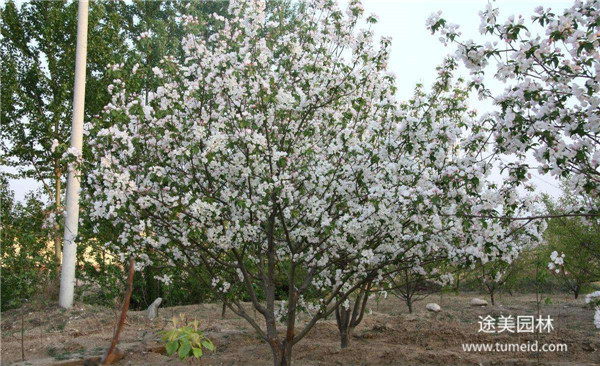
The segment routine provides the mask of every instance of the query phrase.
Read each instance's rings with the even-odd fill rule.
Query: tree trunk
[[[282,345],[277,341],[273,340],[269,342],[273,353],[274,366],[289,366],[293,363],[291,361],[292,355],[292,347],[284,341]]]
[[[65,222],[59,298],[59,305],[63,308],[72,308],[74,295],[77,246],[76,241],[78,229],[79,212],[80,166],[72,165],[69,169],[67,182],[66,213]],[[71,147],[82,153],[83,127],[85,91],[87,39],[88,17],[88,0],[78,0],[77,37],[74,85],[73,110],[71,141]]]
[[[161,297],[159,285],[159,281],[154,278],[154,269],[152,265],[144,267],[143,277],[144,276],[143,280],[145,283],[146,290],[144,296],[146,302],[145,306],[149,306],[156,298]]]
[[[371,286],[371,281],[361,287],[359,292],[356,297],[353,305],[346,308],[342,305],[338,306],[335,310],[336,322],[340,336],[341,348],[343,349],[348,347],[353,331],[361,322],[365,312]]]
[[[60,231],[60,227],[58,223],[58,219],[60,214],[61,198],[61,184],[60,173],[56,171],[55,175],[56,179],[55,184],[55,213],[54,236],[54,244],[55,256],[57,263],[57,267],[60,267],[61,262],[62,248],[61,243],[62,237]]]
[[[578,285],[577,284],[574,290],[574,298],[577,299],[578,299],[579,294],[580,290],[580,286]]]
[[[495,305],[494,291],[492,291],[490,292],[491,304],[494,305]]]
[[[222,305],[221,319],[225,319],[226,311],[226,304],[224,301]]]
[[[456,276],[456,281],[455,294],[458,296],[460,292],[460,275],[458,272]]]
[[[349,345],[350,339],[352,335],[354,329],[353,327],[349,327],[345,330],[340,332],[341,348],[344,349],[348,347]]]
[[[351,308],[344,308],[343,305],[338,307],[335,311],[336,317],[336,322],[340,336],[341,346],[342,350],[347,347],[349,343],[349,336],[348,332],[350,324]]]
[[[412,314],[413,312],[413,306],[412,299],[410,298],[406,298],[406,303],[409,310],[409,313]]]

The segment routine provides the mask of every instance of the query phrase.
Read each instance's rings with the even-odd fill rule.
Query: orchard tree
[[[563,197],[554,203],[548,196],[544,200],[548,213],[556,217],[549,220],[547,229],[544,234],[548,246],[547,250],[550,255],[549,269],[556,275],[567,289],[577,298],[585,286],[600,279],[600,238],[598,222],[590,219],[585,220],[578,217],[560,217],[562,213],[568,212],[569,207],[580,206],[576,201],[577,199],[565,191]]]
[[[447,23],[440,12],[429,17],[427,24],[433,33],[438,32],[443,43],[453,42],[457,47],[456,54],[471,72],[472,78],[471,85],[478,90],[481,98],[491,99],[498,109],[483,119],[493,133],[496,153],[512,155],[518,158],[516,163],[507,164],[511,178],[509,184],[518,185],[530,177],[525,159],[527,154],[532,154],[539,163],[537,168],[540,173],[549,173],[560,179],[575,197],[587,197],[559,216],[598,216],[600,197],[600,52],[600,0],[575,1],[573,6],[558,14],[541,6],[536,8],[531,20],[533,27],[525,25],[525,18],[510,16],[503,23],[498,21],[499,11],[490,4],[481,14],[480,32],[491,40],[482,44],[460,38],[457,25]],[[496,79],[507,84],[503,93],[494,93],[486,84],[486,74],[491,68]],[[533,34],[534,27],[543,27],[545,34]],[[600,309],[595,316],[596,326],[600,317]],[[563,257],[558,252],[554,259]]]
[[[124,78],[136,74],[137,68],[113,68],[112,100],[96,125],[88,124],[91,152],[100,159],[88,171],[89,194],[95,220],[110,220],[116,225],[121,256],[138,255],[137,268],[152,264],[145,251],[150,248],[170,264],[195,274],[231,311],[246,319],[272,350],[275,365],[290,365],[293,348],[319,321],[343,306],[346,310],[353,295],[386,279],[389,265],[400,258],[410,263],[423,263],[440,253],[455,261],[497,258],[515,250],[507,237],[522,232],[533,241],[538,237],[538,227],[474,216],[501,206],[509,213],[527,209],[527,204],[486,182],[487,163],[478,157],[486,136],[476,130],[459,139],[470,126],[432,115],[423,121],[403,113],[394,98],[395,79],[387,70],[390,40],[383,38],[377,48],[370,29],[356,31],[358,22],[376,23],[376,17],[364,17],[359,1],[352,1],[345,13],[331,1],[271,2],[268,9],[263,1],[231,1],[226,18],[215,14],[210,36],[187,18],[191,33],[182,39],[185,61],[168,56],[152,72],[159,82],[146,93],[128,90]],[[264,328],[241,305],[246,298],[264,318]],[[311,314],[305,323],[296,322],[301,310]],[[453,62],[439,72],[446,74]],[[448,156],[450,146],[458,152]],[[281,323],[286,332],[277,332]]]
[[[600,60],[600,1],[596,0],[574,1],[573,6],[560,13],[553,12],[550,8],[537,7],[529,25],[523,16],[509,16],[505,22],[499,21],[499,11],[490,4],[480,13],[481,23],[479,30],[489,40],[482,44],[461,39],[457,26],[440,17],[441,11],[431,16],[426,23],[432,32],[440,33],[442,42],[456,44],[456,54],[470,71],[472,78],[471,85],[478,90],[480,97],[492,100],[497,109],[483,118],[493,135],[495,143],[495,152],[516,157],[519,161],[507,165],[513,182],[524,182],[530,177],[527,172],[531,167],[524,162],[527,154],[532,154],[540,165],[536,167],[540,173],[548,173],[563,181],[574,195],[586,195],[592,198],[586,206],[572,207],[566,214],[598,215],[600,187]],[[496,79],[507,85],[502,93],[492,91],[486,76],[491,72]],[[543,33],[537,34],[534,29],[542,27]]]
[[[481,264],[479,267],[480,274],[476,276],[482,287],[490,297],[491,304],[495,306],[495,297],[498,291],[503,288],[515,273],[511,262],[507,262],[500,260]]]
[[[385,270],[385,292],[399,296],[406,302],[411,313],[414,298],[426,293],[437,286],[434,282],[447,283],[452,281],[452,275],[445,270],[452,261],[456,267],[481,260],[463,249],[468,247],[475,253],[471,246],[478,241],[490,244],[490,236],[484,239],[479,236],[488,225],[498,225],[498,234],[493,240],[514,242],[515,237],[532,234],[504,223],[498,224],[489,219],[476,222],[472,220],[461,221],[456,219],[456,211],[467,208],[477,210],[483,207],[494,207],[493,201],[505,195],[492,186],[488,187],[487,195],[496,197],[491,202],[489,197],[481,198],[489,163],[476,164],[481,161],[486,145],[482,129],[477,123],[475,112],[468,107],[469,90],[461,79],[456,80],[453,76],[456,64],[454,59],[450,58],[437,68],[438,76],[430,91],[425,92],[422,85],[417,85],[413,97],[407,101],[399,104],[396,115],[397,125],[403,126],[403,134],[396,137],[393,143],[387,147],[393,162],[398,161],[393,152],[404,155],[411,154],[413,169],[428,176],[428,184],[432,185],[431,191],[435,193],[431,203],[436,208],[422,206],[418,200],[397,201],[395,205],[425,221],[432,220],[430,225],[420,225],[405,229],[418,231],[420,241],[410,242],[411,236],[397,235],[395,245],[405,250]],[[374,286],[370,283],[357,290],[350,300],[336,310],[336,319],[342,348],[347,347],[354,329],[362,320],[369,294]],[[394,192],[396,183],[387,179],[399,179],[395,176],[380,178],[387,190]],[[466,177],[466,184],[461,186],[461,180],[451,177],[455,173]],[[439,242],[433,251],[422,243]],[[403,188],[407,188],[412,183],[405,181]],[[455,225],[465,226],[457,232]],[[506,252],[509,247],[504,247],[501,252]],[[482,260],[490,260],[486,255]],[[456,196],[465,201],[456,200]],[[403,171],[397,174],[407,174]]]
[[[436,290],[438,289],[427,280],[428,275],[410,268],[405,268],[396,276],[390,278],[391,287],[393,288],[392,293],[394,295],[403,301],[406,305],[408,307],[409,313],[413,314],[413,305],[415,301],[423,300]]]
[[[8,187],[8,180],[4,177],[0,177],[0,203],[2,207],[0,215],[0,257],[2,262],[1,291],[2,300],[1,305],[1,311],[20,306],[33,299],[54,270],[54,253],[47,248],[47,232],[52,229],[44,227],[44,219],[46,214],[44,202],[40,198],[39,192],[30,192],[22,202],[15,202],[14,194]]]

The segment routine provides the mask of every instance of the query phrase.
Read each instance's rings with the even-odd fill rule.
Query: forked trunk
[[[349,331],[351,320],[351,307],[345,308],[341,306],[335,310],[336,318],[336,322],[338,329],[340,337],[340,344],[342,349],[347,348],[349,344],[350,336]]]
[[[280,343],[275,341],[273,342],[269,342],[273,353],[274,366],[290,366],[292,363],[292,347],[284,342],[283,344],[278,344]]]
[[[340,336],[340,340],[341,348],[343,349],[348,347],[354,328],[360,324],[362,320],[365,311],[369,293],[371,287],[371,283],[368,283],[362,287],[356,297],[353,305],[346,308],[342,305],[338,306],[335,310],[336,322]]]

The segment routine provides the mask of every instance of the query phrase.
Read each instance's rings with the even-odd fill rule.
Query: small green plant
[[[179,359],[183,361],[190,357],[200,359],[203,354],[203,348],[214,351],[215,347],[211,341],[198,329],[198,324],[197,320],[187,323],[183,315],[181,315],[179,320],[175,317],[172,319],[174,329],[162,331],[162,340],[166,342],[166,350],[168,355],[170,356],[177,353]],[[182,323],[182,327],[178,325]]]

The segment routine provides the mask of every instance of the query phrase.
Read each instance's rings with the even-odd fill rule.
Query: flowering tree
[[[393,259],[385,270],[385,283],[375,286],[365,286],[356,292],[354,302],[348,301],[335,311],[342,348],[347,347],[352,330],[362,321],[369,293],[374,288],[383,288],[403,298],[412,312],[412,298],[427,285],[427,280],[444,284],[452,281],[452,275],[443,269],[451,262],[455,267],[471,266],[480,262],[499,261],[503,255],[505,261],[512,261],[520,251],[520,239],[528,242],[537,236],[538,227],[529,227],[523,231],[524,225],[500,221],[488,216],[501,205],[508,212],[526,212],[531,205],[526,199],[519,205],[511,194],[487,183],[487,175],[491,164],[482,157],[486,148],[485,131],[477,122],[475,112],[468,107],[469,90],[462,80],[452,77],[456,67],[455,59],[449,58],[438,69],[438,78],[427,93],[421,85],[417,85],[413,97],[397,106],[396,122],[400,131],[386,147],[391,157],[391,164],[399,163],[398,157],[405,156],[410,164],[410,169],[405,168],[390,176],[381,176],[379,183],[389,192],[395,192],[400,188],[405,191],[399,195],[404,199],[393,202],[397,217],[412,215],[414,222],[394,234],[394,246],[404,251]],[[424,186],[429,188],[422,194]]]
[[[194,273],[235,313],[247,320],[272,350],[275,365],[291,364],[292,348],[319,321],[343,306],[347,310],[350,297],[387,277],[389,264],[401,260],[418,265],[441,254],[453,260],[501,257],[513,251],[511,241],[503,240],[525,227],[512,222],[455,215],[482,213],[501,205],[509,212],[523,209],[527,205],[486,183],[487,163],[478,158],[485,134],[465,133],[471,126],[436,116],[437,110],[419,102],[413,107],[432,112],[421,120],[401,110],[394,98],[395,78],[386,70],[390,41],[384,38],[376,48],[371,30],[355,30],[361,18],[371,25],[375,17],[363,18],[360,3],[353,0],[345,13],[328,1],[305,1],[290,5],[278,4],[267,12],[262,1],[231,1],[228,18],[215,15],[213,33],[206,38],[187,17],[193,32],[182,40],[186,58],[184,63],[165,57],[162,67],[152,69],[159,86],[142,95],[129,90],[120,78],[137,70],[115,70],[111,101],[102,117],[109,127],[90,132],[92,152],[100,158],[88,173],[89,197],[94,203],[93,218],[112,221],[120,231],[119,242],[126,247],[121,256],[138,254],[138,266],[148,265],[151,259],[143,252],[150,248],[174,266]],[[248,314],[240,301],[247,299],[264,318],[264,327]],[[454,64],[450,59],[439,75],[446,81]],[[311,314],[305,324],[296,324],[299,311]],[[526,235],[537,238],[537,228],[528,225]],[[277,332],[282,323],[286,334]]]
[[[500,260],[484,264],[480,266],[481,275],[477,278],[488,295],[490,296],[491,304],[495,306],[495,295],[509,280],[514,274],[514,267],[509,263]]]
[[[598,220],[586,219],[580,217],[557,217],[549,220],[547,229],[544,234],[550,255],[550,260],[548,267],[569,291],[571,291],[576,299],[583,289],[591,283],[600,279],[600,238]],[[556,202],[552,201],[549,197],[545,197],[544,202],[549,213],[555,216],[559,216],[570,207],[581,205],[575,202],[576,198],[565,192],[563,196]]]
[[[519,162],[508,165],[513,181],[522,182],[528,179],[527,166],[524,162],[525,155],[531,153],[539,163],[538,172],[549,173],[560,179],[564,179],[570,191],[577,195],[584,194],[592,197],[587,206],[571,208],[569,214],[597,215],[600,186],[600,96],[599,64],[600,58],[599,20],[600,1],[596,0],[577,1],[560,15],[540,6],[535,9],[530,28],[540,27],[546,32],[540,35],[531,32],[522,16],[511,16],[503,23],[498,21],[499,11],[488,4],[486,10],[480,13],[481,20],[480,33],[489,36],[490,40],[481,45],[470,40],[461,40],[457,25],[447,23],[438,13],[431,16],[427,23],[432,32],[440,33],[443,43],[451,42],[457,45],[456,54],[470,71],[472,78],[471,85],[478,90],[481,98],[490,98],[498,109],[484,118],[489,125],[495,139],[495,152],[516,156]],[[494,93],[486,84],[485,76],[491,69],[496,79],[506,84],[503,93]]]
[[[393,289],[391,293],[403,301],[404,301],[410,313],[413,314],[413,306],[414,302],[422,300],[426,298],[440,288],[434,284],[427,280],[432,277],[434,277],[425,272],[416,271],[411,268],[404,268],[402,272],[393,277],[389,278]]]

